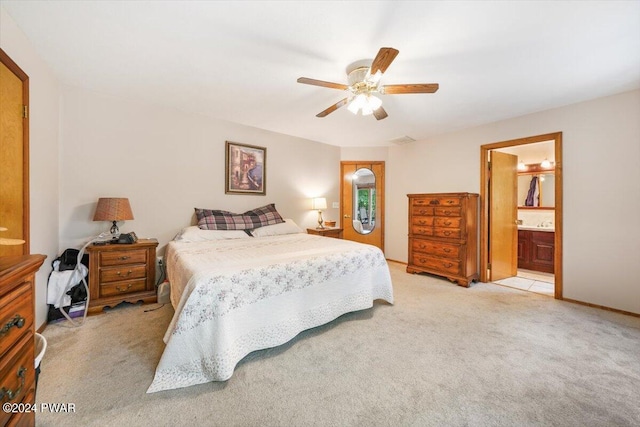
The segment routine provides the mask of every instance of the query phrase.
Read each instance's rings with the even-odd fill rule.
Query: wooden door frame
[[[376,187],[378,184],[378,179],[380,179],[380,187],[379,191],[376,191],[376,204],[378,208],[378,216],[381,235],[381,250],[385,253],[385,177],[386,173],[385,168],[385,161],[366,161],[340,161],[340,213],[341,225],[344,231],[346,227],[344,219],[344,205],[343,201],[344,197],[344,165],[354,165],[357,171],[359,165],[360,166],[369,168],[373,171],[372,165],[380,165],[382,169],[382,177],[376,176]]]
[[[29,78],[27,74],[8,56],[4,50],[0,48],[0,62],[5,65],[8,69],[22,81],[22,100],[26,113],[23,117],[22,121],[23,129],[23,218],[23,230],[22,239],[26,241],[23,245],[23,254],[30,254],[30,219],[29,200],[30,196],[29,179],[29,95]]]
[[[554,298],[563,300],[563,265],[562,261],[563,221],[563,186],[562,171],[563,167],[562,156],[562,132],[552,133],[482,145],[480,149],[481,164],[480,215],[480,282],[487,282],[488,278],[488,232],[489,206],[487,202],[487,197],[489,193],[489,169],[488,154],[491,150],[508,147],[548,141],[554,141],[555,163],[555,191],[554,224],[555,228],[554,247],[554,273],[555,281]]]

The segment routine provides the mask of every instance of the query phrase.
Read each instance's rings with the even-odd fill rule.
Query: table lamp
[[[312,209],[317,209],[318,211],[318,221],[319,227],[318,225],[317,229],[324,229],[323,223],[322,210],[327,208],[326,199],[327,198],[315,198],[313,199],[312,200]]]
[[[134,219],[128,198],[99,198],[95,213],[92,221],[112,221],[113,225],[110,229],[110,233],[117,236],[120,234],[117,224],[117,221],[133,220]]]

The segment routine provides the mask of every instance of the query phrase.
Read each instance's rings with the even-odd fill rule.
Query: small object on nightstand
[[[325,226],[330,227],[335,227],[336,223],[336,221],[329,221],[325,220],[324,223]]]
[[[343,239],[343,228],[328,228],[326,227],[322,229],[311,228],[307,228],[307,233],[309,234],[322,236]]]

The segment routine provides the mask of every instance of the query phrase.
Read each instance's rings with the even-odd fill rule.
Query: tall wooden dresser
[[[35,400],[35,318],[34,311],[35,289],[35,274],[47,257],[43,255],[0,256],[0,404],[15,404],[15,408],[8,407],[9,411],[0,410],[0,426],[11,425],[20,425],[31,426],[35,425],[35,411],[18,411],[18,405],[33,407]]]
[[[468,193],[435,193],[431,194],[409,194],[408,249],[409,256],[406,272],[417,273],[424,272],[442,276],[467,288],[473,280],[478,280],[477,239],[478,194]]]

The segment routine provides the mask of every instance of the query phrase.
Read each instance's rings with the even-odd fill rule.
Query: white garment
[[[47,295],[47,304],[52,304],[56,308],[60,308],[61,296],[62,298],[62,306],[65,307],[71,305],[71,297],[65,293],[80,282],[88,274],[88,268],[83,264],[79,264],[76,269],[72,270],[58,271],[60,261],[54,261],[53,266],[54,270],[49,277]]]

